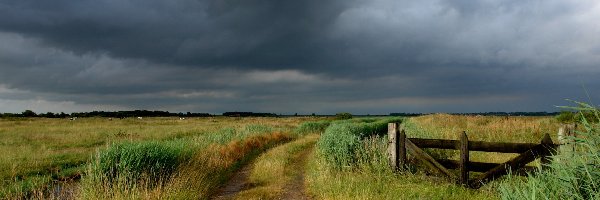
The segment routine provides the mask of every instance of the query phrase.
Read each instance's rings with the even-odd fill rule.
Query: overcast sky
[[[386,114],[393,112],[555,111],[557,105],[571,105],[565,99],[600,101],[600,0],[567,1],[563,0],[424,0],[418,1],[396,0],[175,0],[171,1],[157,0],[0,0],[0,112],[21,112],[27,108],[37,112],[62,112],[132,110],[137,109],[220,113],[228,111],[243,111],[311,114],[329,114],[343,111],[358,114]]]

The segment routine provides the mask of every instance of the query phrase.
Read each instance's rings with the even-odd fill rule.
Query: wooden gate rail
[[[467,133],[463,132],[460,136],[460,140],[425,139],[417,138],[407,138],[404,128],[397,123],[388,123],[388,135],[390,143],[388,149],[390,156],[392,166],[396,169],[404,169],[407,163],[407,153],[409,153],[430,169],[459,182],[461,184],[475,188],[479,188],[485,183],[506,174],[511,170],[514,172],[533,171],[536,167],[527,167],[526,164],[533,161],[537,158],[541,158],[542,165],[550,162],[550,155],[555,154],[555,150],[558,145],[554,144],[550,138],[549,134],[545,134],[540,143],[512,143],[498,142],[468,141]],[[469,151],[497,152],[504,153],[519,153],[520,155],[502,164],[495,163],[475,162],[469,161]],[[423,148],[452,149],[460,151],[460,160],[435,159],[421,149]],[[470,181],[468,171],[480,172],[484,172]],[[457,175],[448,169],[458,169],[459,174]]]

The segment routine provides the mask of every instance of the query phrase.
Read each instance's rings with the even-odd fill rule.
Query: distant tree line
[[[245,112],[226,112],[222,114],[223,116],[234,117],[276,117],[279,115],[272,113],[263,113]]]
[[[57,118],[82,117],[107,117],[116,118],[139,117],[208,117],[213,115],[206,113],[193,113],[189,112],[185,113],[173,113],[165,111],[151,111],[145,110],[123,111],[103,111],[81,112],[76,112],[69,114],[63,112],[55,114],[51,112],[43,113],[38,114],[30,110],[27,110],[21,113],[0,113],[0,117],[34,117]]]
[[[391,113],[388,115],[393,116],[419,116],[424,114],[421,113]]]
[[[179,112],[181,113],[173,113],[166,111],[159,111],[137,110],[132,111],[117,111],[113,112],[101,111],[83,112],[79,113],[72,113],[70,117],[111,117],[116,118],[139,117],[208,117],[213,115],[206,113],[193,113],[189,112],[185,113]]]
[[[46,113],[36,113],[31,110],[26,110],[21,113],[0,113],[0,117],[6,118],[9,117],[34,117],[57,118],[82,117],[107,117],[116,118],[139,117],[206,117],[215,116],[208,113],[197,113],[185,112],[173,113],[166,111],[151,111],[145,110],[123,111],[103,111],[81,112],[76,112],[69,114],[63,112],[59,113],[48,112]],[[450,113],[454,115],[471,115],[494,116],[555,116],[561,114],[558,112],[482,112],[478,113]],[[279,115],[272,113],[239,112],[226,112],[222,114],[223,116],[234,117],[278,117]],[[424,115],[423,113],[390,113],[389,116],[417,116]],[[345,118],[352,118],[352,114],[348,113],[337,113],[334,117]],[[315,115],[314,113],[310,116],[332,116],[330,115]],[[376,115],[380,117],[385,115]],[[292,116],[298,116],[297,114]]]
[[[0,113],[0,117],[4,118],[17,117],[36,117],[55,118],[66,118],[72,116],[69,114],[67,114],[63,112],[59,113],[48,112],[46,113],[40,113],[38,114],[34,112],[31,110],[26,110],[21,113]]]

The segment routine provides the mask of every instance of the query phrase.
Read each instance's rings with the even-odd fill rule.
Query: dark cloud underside
[[[98,108],[167,109],[175,111],[195,111],[224,112],[232,109],[277,112],[333,112],[345,110],[364,113],[460,111],[481,111],[552,110],[566,98],[585,100],[584,87],[588,89],[592,100],[598,98],[600,67],[600,25],[596,22],[600,15],[600,4],[595,1],[526,0],[478,1],[436,1],[349,0],[327,1],[223,0],[182,0],[178,1],[138,0],[122,0],[42,1],[23,0],[0,2],[0,78],[0,111],[14,111],[30,106],[43,110],[62,109],[81,110]],[[63,105],[51,108],[47,105]]]

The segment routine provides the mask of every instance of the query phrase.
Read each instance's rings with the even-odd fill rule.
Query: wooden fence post
[[[558,135],[558,142],[560,146],[559,149],[559,153],[568,153],[574,151],[574,147],[571,143],[570,145],[569,138],[567,137],[575,137],[575,131],[576,125],[574,124],[564,124],[559,128]]]
[[[388,146],[388,150],[389,158],[391,166],[395,171],[399,168],[398,155],[399,146],[398,145],[398,138],[399,140],[398,133],[398,123],[388,123],[388,140],[389,138]]]
[[[406,145],[405,140],[406,142],[406,133],[403,125],[401,125],[400,132],[400,134],[397,141],[398,145],[398,150],[399,164],[401,169],[405,169],[407,164]]]
[[[465,131],[463,131],[460,137],[460,170],[459,183],[464,185],[468,185],[468,181],[469,177],[468,172],[469,154],[468,145],[468,138]]]

